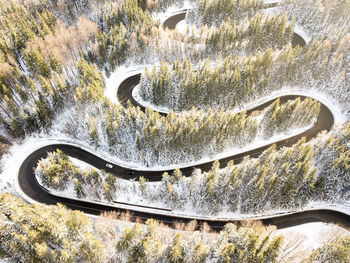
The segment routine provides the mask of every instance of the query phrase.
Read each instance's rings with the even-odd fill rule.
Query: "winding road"
[[[163,26],[171,30],[174,30],[179,22],[185,19],[186,17],[187,10],[183,10],[183,12],[182,12],[170,17],[163,22]],[[303,46],[306,44],[306,41],[298,34],[294,32],[291,43],[293,47],[298,46],[296,45]],[[271,7],[275,6],[275,4],[274,4],[269,7]]]
[[[116,202],[115,206],[67,198],[53,195],[39,184],[35,177],[33,169],[36,167],[39,160],[46,157],[48,153],[59,149],[68,155],[85,162],[99,169],[103,169],[123,179],[130,179],[142,176],[146,178],[150,181],[157,181],[161,180],[163,172],[167,172],[171,173],[173,170],[160,171],[134,170],[134,175],[128,175],[127,171],[131,169],[115,165],[112,169],[106,168],[106,160],[103,159],[79,147],[68,144],[51,144],[36,150],[27,157],[22,164],[19,170],[18,177],[18,182],[21,189],[25,195],[38,202],[48,204],[54,204],[61,203],[70,208],[83,211],[88,214],[97,215],[105,211],[117,211],[124,212],[128,210],[132,212],[133,217],[143,219],[153,218],[168,224],[179,221],[187,223],[195,218],[199,224],[207,222],[212,229],[219,230],[228,222],[235,222],[238,224],[243,221],[236,220],[218,219],[216,220],[208,218],[198,217],[191,217],[174,214],[170,209],[164,209],[144,207],[139,205],[129,205],[125,209],[125,204]],[[327,209],[319,209],[286,214],[277,215],[269,218],[265,218],[261,220],[265,225],[275,225],[280,229],[310,222],[325,222],[340,223],[346,226],[350,227],[350,215],[338,211]],[[334,123],[334,117],[332,113],[325,105],[321,104],[321,109],[320,114],[314,126],[308,130],[300,134],[275,143],[278,148],[296,143],[300,138],[305,137],[309,140],[314,137],[320,132],[324,130],[330,130]],[[118,88],[117,93],[118,99],[122,105],[126,105],[129,99],[133,105],[142,107],[132,96],[132,90],[140,82],[140,74],[135,74],[122,82]],[[266,145],[246,152],[225,158],[219,161],[224,166],[228,161],[233,160],[238,163],[247,155],[255,157],[272,145]],[[214,162],[209,162],[198,165],[181,168],[182,173],[186,176],[190,176],[194,168],[199,168],[203,170],[209,170]],[[165,26],[172,28],[185,17],[184,12],[170,18],[164,22]],[[261,109],[265,108],[275,100],[273,99],[247,111],[248,114]],[[279,97],[282,102],[304,96],[291,95]],[[298,40],[300,45],[304,42]]]

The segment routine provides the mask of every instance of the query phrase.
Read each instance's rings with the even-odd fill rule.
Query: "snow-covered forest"
[[[245,112],[235,113],[222,109],[210,110],[206,111],[194,109],[180,115],[172,112],[165,117],[149,109],[144,112],[140,109],[130,106],[126,109],[119,105],[113,105],[104,99],[92,107],[85,107],[84,102],[90,100],[90,94],[86,94],[85,90],[80,90],[78,96],[77,109],[73,116],[68,114],[69,119],[65,127],[65,133],[81,141],[88,141],[89,145],[107,152],[122,160],[140,164],[146,167],[173,165],[175,164],[186,165],[204,158],[214,156],[225,151],[239,151],[263,138],[267,141],[266,134],[270,134],[270,140],[279,130],[286,134],[290,129],[304,128],[312,124],[318,115],[320,106],[315,100],[293,101],[280,105],[276,103],[269,108],[266,112],[256,116],[247,116]],[[80,78],[82,83],[89,87],[92,82],[88,79],[95,78],[97,83],[99,76],[84,76],[89,73],[89,68],[84,71]],[[99,86],[102,95],[102,81]],[[271,117],[270,111],[277,112]],[[274,122],[273,126],[268,124]],[[82,63],[88,67],[87,63]],[[89,82],[84,83],[85,79]]]
[[[259,98],[279,89],[284,86],[297,86],[303,80],[298,76],[302,75],[300,64],[305,65],[306,56],[316,57],[319,49],[312,46],[305,54],[295,54],[296,57],[290,56],[290,46],[287,50],[279,51],[277,56],[271,49],[263,53],[259,53],[254,59],[251,57],[228,56],[222,61],[216,61],[215,66],[208,59],[203,62],[199,63],[197,68],[194,67],[190,60],[185,59],[183,63],[176,61],[170,66],[164,61],[158,69],[154,66],[152,70],[146,68],[139,89],[139,94],[143,100],[157,106],[173,109],[177,111],[190,110],[193,106],[199,108],[208,110],[210,108],[219,109],[223,107],[228,110],[244,108],[245,104],[253,102]],[[318,69],[310,68],[316,75]]]
[[[143,224],[132,224],[124,221],[131,215],[104,214],[93,222],[82,213],[77,211],[72,211],[61,206],[30,205],[23,202],[20,198],[7,194],[1,194],[0,199],[0,217],[2,221],[0,230],[1,250],[1,256],[9,257],[15,262],[27,261],[54,262],[137,262],[142,259],[148,262],[221,262],[255,262],[301,262],[305,260],[312,262],[346,262],[349,254],[349,237],[336,237],[309,255],[303,251],[296,248],[298,243],[293,239],[286,241],[284,237],[278,234],[273,226],[267,228],[255,223],[248,223],[244,226],[238,227],[233,224],[228,224],[220,234],[211,233],[209,229],[204,226],[198,231],[193,232],[196,227],[196,223],[192,222],[184,226],[177,226],[178,230],[174,230],[154,220],[149,220]],[[27,224],[30,219],[31,224]],[[14,235],[10,233],[19,233]]]
[[[287,211],[292,211],[316,204],[337,204],[346,205],[350,200],[350,195],[347,190],[350,182],[349,176],[350,170],[348,165],[344,161],[344,155],[350,154],[346,150],[346,143],[350,135],[350,126],[346,125],[335,132],[333,137],[327,139],[319,137],[310,142],[300,141],[295,145],[278,150],[273,146],[266,150],[257,158],[246,157],[240,164],[229,163],[226,167],[220,167],[220,163],[216,161],[210,171],[204,172],[199,169],[194,170],[191,177],[183,176],[180,169],[176,169],[173,174],[164,173],[161,183],[150,183],[143,177],[137,182],[129,183],[104,172],[98,172],[92,168],[82,170],[60,151],[49,154],[48,158],[39,162],[36,173],[44,186],[63,195],[66,189],[74,190],[74,197],[105,201],[112,203],[116,201],[124,202],[124,196],[128,196],[130,189],[133,189],[134,202],[141,203],[148,205],[155,204],[178,211],[201,215],[226,213],[239,214],[266,214],[280,210]]]
[[[174,169],[173,173],[164,173],[161,182],[151,183],[144,177],[128,181],[105,171],[82,165],[60,151],[52,151],[34,166],[36,177],[42,186],[58,195],[110,204],[133,202],[139,205],[160,207],[184,214],[234,217],[294,211],[318,205],[342,206],[350,211],[350,0],[282,0],[275,4],[266,3],[262,0],[28,0],[0,0],[0,186],[0,261],[13,262],[343,262],[350,261],[349,233],[334,238],[307,253],[273,227],[266,227],[257,222],[239,226],[230,223],[219,233],[193,223],[180,230],[174,230],[154,220],[135,223],[131,215],[111,213],[92,218],[59,205],[29,204],[32,200],[21,190],[17,180],[22,158],[27,152],[16,152],[19,146],[34,140],[64,140],[112,160],[114,164],[142,170]],[[305,138],[284,147],[271,146],[256,157],[245,156],[240,163],[229,162],[223,166],[217,160],[209,170],[194,169],[190,176],[184,176],[179,168],[215,160],[288,139],[313,128],[320,119],[321,107],[327,107],[333,116],[334,125],[310,140]],[[116,98],[118,86],[113,80],[124,79],[123,69],[144,68],[139,85],[135,89],[140,105],[150,105],[143,110],[129,102],[127,107],[113,98],[106,96],[106,91],[112,84]],[[172,15],[186,9],[186,32],[164,27],[163,22]],[[308,97],[280,102],[277,94],[289,91]],[[266,99],[275,99],[271,104],[257,111],[249,111]],[[305,45],[292,44],[295,33],[305,41]],[[168,109],[166,116],[156,109]]]

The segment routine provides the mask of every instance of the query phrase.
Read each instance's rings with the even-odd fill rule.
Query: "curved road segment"
[[[163,26],[168,29],[173,30],[175,29],[177,24],[181,21],[185,19],[187,11],[185,9],[184,11],[175,15],[170,17],[163,22]],[[301,36],[294,32],[291,43],[293,47],[297,46],[298,45],[303,46],[307,43],[306,42]]]
[[[106,168],[106,161],[81,148],[66,144],[53,144],[41,148],[30,154],[22,164],[19,171],[18,178],[19,185],[22,191],[33,200],[50,205],[60,203],[72,209],[83,211],[88,214],[97,215],[105,211],[113,211],[126,212],[126,209],[113,206],[98,204],[56,196],[51,194],[38,183],[34,174],[34,169],[41,158],[45,158],[49,152],[59,149],[68,155],[81,160],[99,169],[103,169],[121,178],[126,179],[138,178],[142,176],[146,178],[150,181],[160,181],[164,172],[172,173],[173,170],[156,171],[138,170],[134,170],[134,175],[128,175],[129,168],[114,165],[112,169]],[[260,220],[266,225],[276,225],[279,229],[298,225],[311,222],[325,222],[340,223],[346,226],[350,227],[350,215],[332,210],[323,209],[298,212],[287,215],[280,215]],[[306,136],[307,140],[315,137],[320,132],[324,130],[330,130],[334,123],[334,118],[331,112],[326,106],[322,104],[320,114],[314,126],[303,133],[275,143],[278,148],[296,143],[301,138]],[[135,205],[135,210],[129,209],[135,218],[140,218],[145,220],[149,218],[153,218],[168,224],[176,222],[188,222],[194,219],[173,214],[170,209],[161,209],[155,208],[154,212],[141,212],[138,208],[150,208],[137,205]],[[118,100],[125,106],[129,99],[133,105],[143,108],[132,96],[132,90],[140,81],[140,73],[128,78],[121,83],[117,91]],[[255,157],[272,145],[267,145],[256,149],[222,159],[219,160],[223,166],[232,159],[237,164],[247,155]],[[198,220],[199,225],[206,221],[213,230],[220,230],[227,222],[233,222],[240,224],[241,221],[235,220],[208,220]],[[181,168],[183,175],[190,176],[194,168],[199,168],[205,171],[211,169],[213,161],[198,165]],[[181,13],[170,18],[164,22],[164,25],[170,28],[174,28],[178,22],[185,18],[185,13]],[[276,99],[274,99],[247,111],[247,115],[254,111],[264,109]],[[296,96],[291,95],[279,97],[282,102],[304,96]],[[168,215],[153,213],[157,210],[168,213]],[[301,45],[305,43],[302,37]]]

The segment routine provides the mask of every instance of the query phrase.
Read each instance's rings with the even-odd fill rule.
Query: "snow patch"
[[[350,232],[345,229],[340,227],[336,225],[324,223],[308,223],[300,225],[283,229],[277,230],[277,234],[280,234],[285,236],[287,242],[293,235],[297,234],[301,234],[303,241],[301,245],[304,249],[308,250],[310,253],[314,250],[322,246],[324,242],[328,242],[330,238],[334,238],[334,236],[330,236],[333,234],[350,236]]]
[[[81,170],[91,170],[91,168],[95,168],[94,167],[87,163],[76,158],[72,157],[69,156],[70,161]]]
[[[264,0],[264,3],[267,4],[271,4],[278,3],[284,0]]]
[[[188,28],[191,26],[185,21],[187,20],[183,20],[179,22],[176,26],[176,30],[180,33],[184,35],[186,35],[188,31]]]

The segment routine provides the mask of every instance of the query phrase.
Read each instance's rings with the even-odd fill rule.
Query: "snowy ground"
[[[281,2],[283,0],[264,0],[264,3],[268,4],[277,3]]]
[[[180,33],[186,35],[190,26],[191,25],[187,24],[186,20],[183,20],[179,22],[176,26],[176,30]]]

